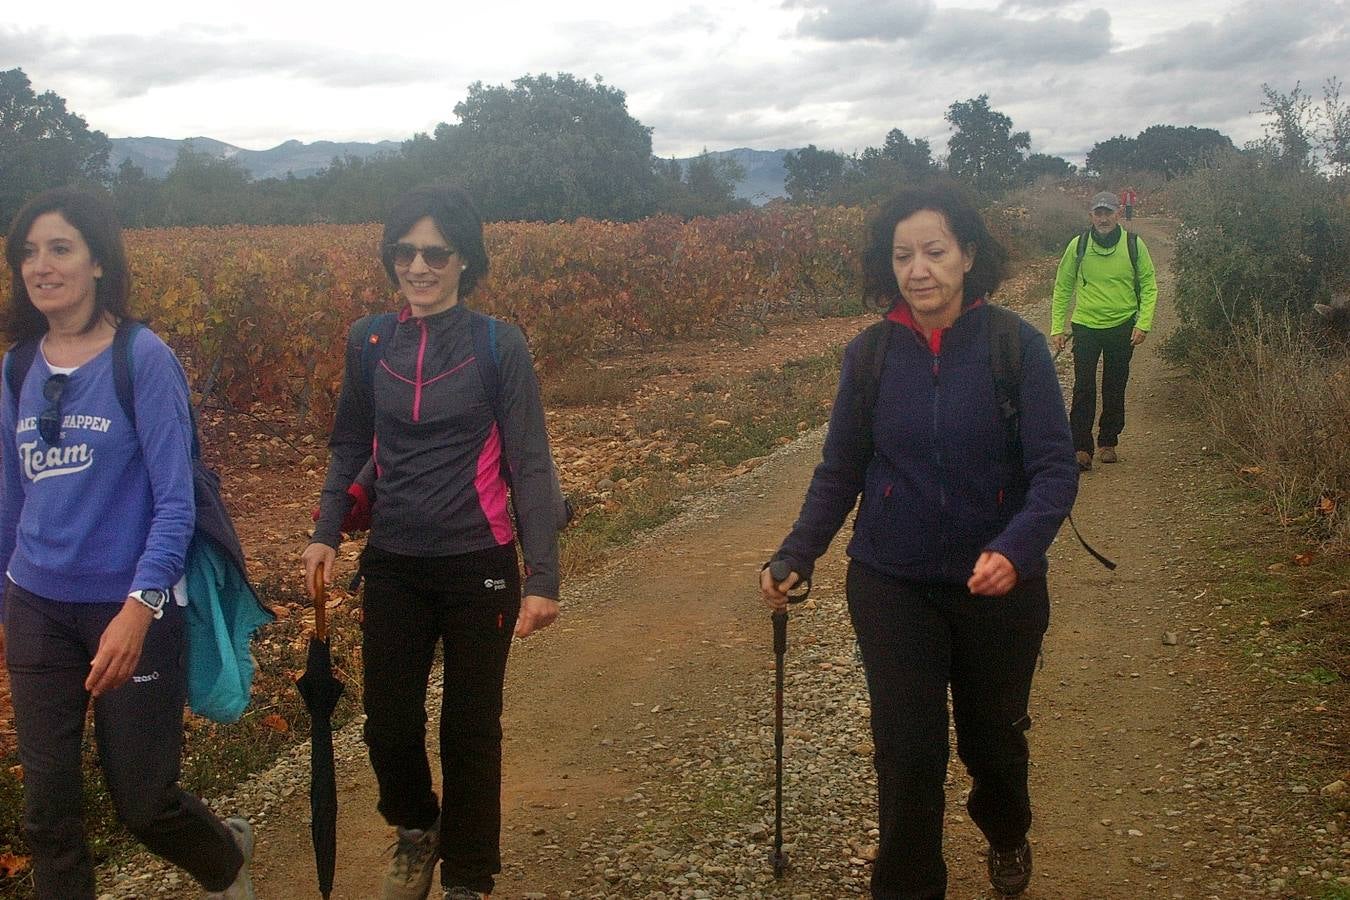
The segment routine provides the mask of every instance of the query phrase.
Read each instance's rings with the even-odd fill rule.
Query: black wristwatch
[[[152,611],[154,619],[159,619],[163,617],[165,607],[169,597],[169,592],[158,588],[149,588],[131,591],[128,596],[137,600]]]

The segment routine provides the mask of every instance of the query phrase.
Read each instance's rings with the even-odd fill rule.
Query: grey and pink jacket
[[[385,551],[416,557],[457,555],[509,544],[517,537],[508,506],[508,486],[502,474],[503,453],[509,451],[512,498],[521,532],[519,536],[526,568],[524,593],[558,599],[560,582],[557,525],[553,510],[551,455],[538,385],[524,336],[517,327],[501,321],[497,328],[502,416],[506,433],[501,434],[475,360],[469,312],[462,303],[435,315],[417,318],[405,307],[367,387],[359,349],[349,336],[346,368],[329,446],[331,455],[313,540],[336,548],[340,540],[340,526],[352,500],[346,491],[373,453],[377,478],[368,543]]]

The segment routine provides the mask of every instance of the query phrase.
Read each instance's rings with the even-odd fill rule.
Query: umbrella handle
[[[324,565],[321,561],[315,568],[313,587],[313,591],[315,615],[315,637],[320,641],[327,641],[326,604],[326,594]]]

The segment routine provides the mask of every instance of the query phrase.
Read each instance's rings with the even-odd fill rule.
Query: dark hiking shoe
[[[439,854],[439,819],[427,829],[413,829],[397,828],[397,840],[394,846],[394,855],[384,877],[381,896],[382,900],[426,900],[429,892]]]
[[[1106,463],[1114,463],[1118,462],[1118,457],[1114,447],[1101,447],[1098,452],[1098,456],[1101,462]]]
[[[990,883],[999,894],[1008,897],[1020,895],[1028,886],[1032,872],[1032,856],[1029,844],[1024,842],[1020,847],[1012,850],[998,850],[990,846],[987,860]]]
[[[482,900],[486,895],[469,888],[461,886],[454,887],[446,888],[443,894],[443,900]]]
[[[1090,471],[1092,467],[1092,455],[1085,451],[1077,451],[1075,455],[1079,470],[1083,472]]]

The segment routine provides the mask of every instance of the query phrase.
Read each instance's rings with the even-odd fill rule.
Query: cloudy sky
[[[1327,77],[1350,77],[1350,2],[1346,0],[1134,0],[1130,4],[1075,0],[724,0],[705,3],[580,0],[567,4],[534,2],[317,4],[246,0],[214,4],[74,2],[10,5],[0,15],[0,69],[22,67],[38,91],[52,89],[108,136],[212,137],[249,149],[265,149],[285,140],[400,140],[454,118],[452,110],[474,80],[499,85],[531,72],[598,76],[627,93],[630,113],[652,129],[656,154],[684,156],[706,149],[799,147],[808,143],[849,152],[880,144],[890,127],[930,140],[940,154],[949,133],[942,114],[952,102],[987,93],[993,106],[1031,134],[1033,150],[1080,160],[1092,143],[1160,123],[1218,128],[1239,143],[1259,136],[1262,82],[1287,93],[1299,81],[1317,97]]]

